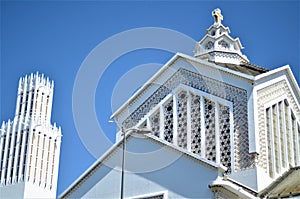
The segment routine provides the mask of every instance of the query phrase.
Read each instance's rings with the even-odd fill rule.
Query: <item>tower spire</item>
[[[230,31],[228,27],[226,27],[221,23],[223,19],[223,15],[221,14],[221,10],[218,8],[212,11],[212,15],[214,18],[214,24],[207,29],[206,34],[203,39],[197,42],[195,50],[195,57],[205,60],[213,62],[234,64],[249,63],[249,61],[245,55],[243,55],[241,51],[243,48],[238,38],[233,38],[229,35]]]
[[[50,80],[43,75],[35,74],[31,74],[24,77],[20,78],[18,90],[15,117],[7,122],[2,124],[0,131],[1,138],[0,143],[0,189],[1,195],[5,198],[55,198],[56,194],[58,170],[60,149],[61,131],[59,127],[51,124],[51,115],[53,92],[53,79],[50,85]]]

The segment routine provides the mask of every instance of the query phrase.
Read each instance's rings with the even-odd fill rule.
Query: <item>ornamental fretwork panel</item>
[[[141,123],[141,127],[148,126],[153,130],[153,135],[177,146],[183,149],[193,153],[213,162],[221,163],[228,168],[227,172],[231,172],[231,159],[232,149],[230,139],[233,133],[230,128],[233,123],[229,113],[232,112],[232,103],[228,102],[224,104],[216,99],[210,99],[209,96],[204,96],[181,88],[173,94],[168,96],[154,108],[154,112],[146,116]]]
[[[233,167],[236,171],[254,167],[254,156],[249,153],[248,125],[247,104],[247,94],[246,90],[201,75],[181,68],[161,86],[122,123],[125,128],[129,128],[138,124],[144,120],[148,121],[155,135],[171,143],[214,162],[221,162],[224,166],[228,167],[230,172]],[[205,94],[206,95],[188,91],[188,89],[178,90],[175,94],[174,90],[182,85]],[[221,103],[227,101],[230,105]],[[209,96],[214,96],[213,99]]]

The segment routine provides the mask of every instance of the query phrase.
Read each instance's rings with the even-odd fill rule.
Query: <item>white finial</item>
[[[221,11],[218,7],[217,9],[213,10],[212,15],[214,17],[215,23],[221,24],[222,19],[223,21],[223,15],[222,17]]]

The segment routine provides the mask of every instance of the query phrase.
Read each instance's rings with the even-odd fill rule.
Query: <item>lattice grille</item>
[[[160,134],[160,112],[158,111],[151,116],[150,117],[150,121],[151,129],[153,133],[153,135],[157,136],[158,138]]]
[[[215,128],[215,103],[207,99],[204,99],[205,113],[205,140],[206,152],[205,152],[207,160],[216,161],[216,155]]]
[[[254,156],[249,153],[248,121],[247,108],[247,91],[239,88],[214,79],[209,78],[193,72],[181,68],[160,87],[142,104],[130,115],[127,118],[123,123],[124,127],[128,128],[133,126],[137,123],[152,109],[174,89],[181,84],[194,88],[203,92],[208,93],[226,100],[232,102],[233,106],[234,146],[234,161],[236,170],[241,170],[254,167]],[[131,102],[130,106],[135,103],[136,102]]]
[[[220,159],[221,163],[228,168],[227,172],[230,173],[231,171],[231,154],[230,135],[230,112],[229,107],[221,105],[219,105],[219,119],[220,139],[220,153],[221,151]]]
[[[187,147],[187,92],[185,91],[181,91],[178,95],[178,116],[178,139],[178,146],[186,149]]]
[[[224,105],[218,102],[218,100],[212,100],[189,91],[185,90],[182,90],[176,94],[176,105],[171,98],[163,104],[156,107],[156,110],[149,118],[150,125],[153,132],[157,137],[160,137],[160,131],[164,128],[163,139],[180,147],[199,155],[204,154],[205,158],[212,161],[221,163],[228,168],[227,173],[231,172],[232,157],[231,137],[231,130],[230,109],[229,105]],[[201,138],[202,130],[205,136]],[[205,145],[203,147],[201,141],[202,139]],[[142,124],[146,125],[146,120]],[[204,105],[204,109],[200,108]],[[164,110],[161,114],[160,110]],[[173,118],[176,114],[177,118]],[[159,127],[162,123],[163,127]],[[218,138],[215,134],[219,134]],[[220,153],[217,152],[218,149]]]
[[[163,105],[164,115],[164,140],[165,140],[171,143],[173,142],[173,100],[170,100],[170,101]]]
[[[201,154],[201,121],[200,102],[200,96],[192,94],[191,95],[191,151],[196,154]]]

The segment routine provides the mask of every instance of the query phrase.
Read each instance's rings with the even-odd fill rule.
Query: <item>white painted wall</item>
[[[200,160],[169,147],[160,144],[150,138],[135,138],[128,139],[126,147],[130,153],[126,153],[126,169],[133,172],[125,172],[124,194],[125,198],[135,198],[142,195],[145,196],[155,193],[163,193],[167,194],[168,198],[212,198],[213,194],[208,187],[218,176],[218,168],[214,166]],[[120,192],[121,177],[120,164],[122,156],[121,149],[116,149],[103,163],[107,165],[102,164],[91,176],[81,181],[79,187],[72,187],[72,192],[66,198],[120,198]],[[157,164],[158,160],[170,160],[170,164],[161,167]],[[161,155],[155,155],[156,152]],[[160,168],[157,171],[155,167]]]

